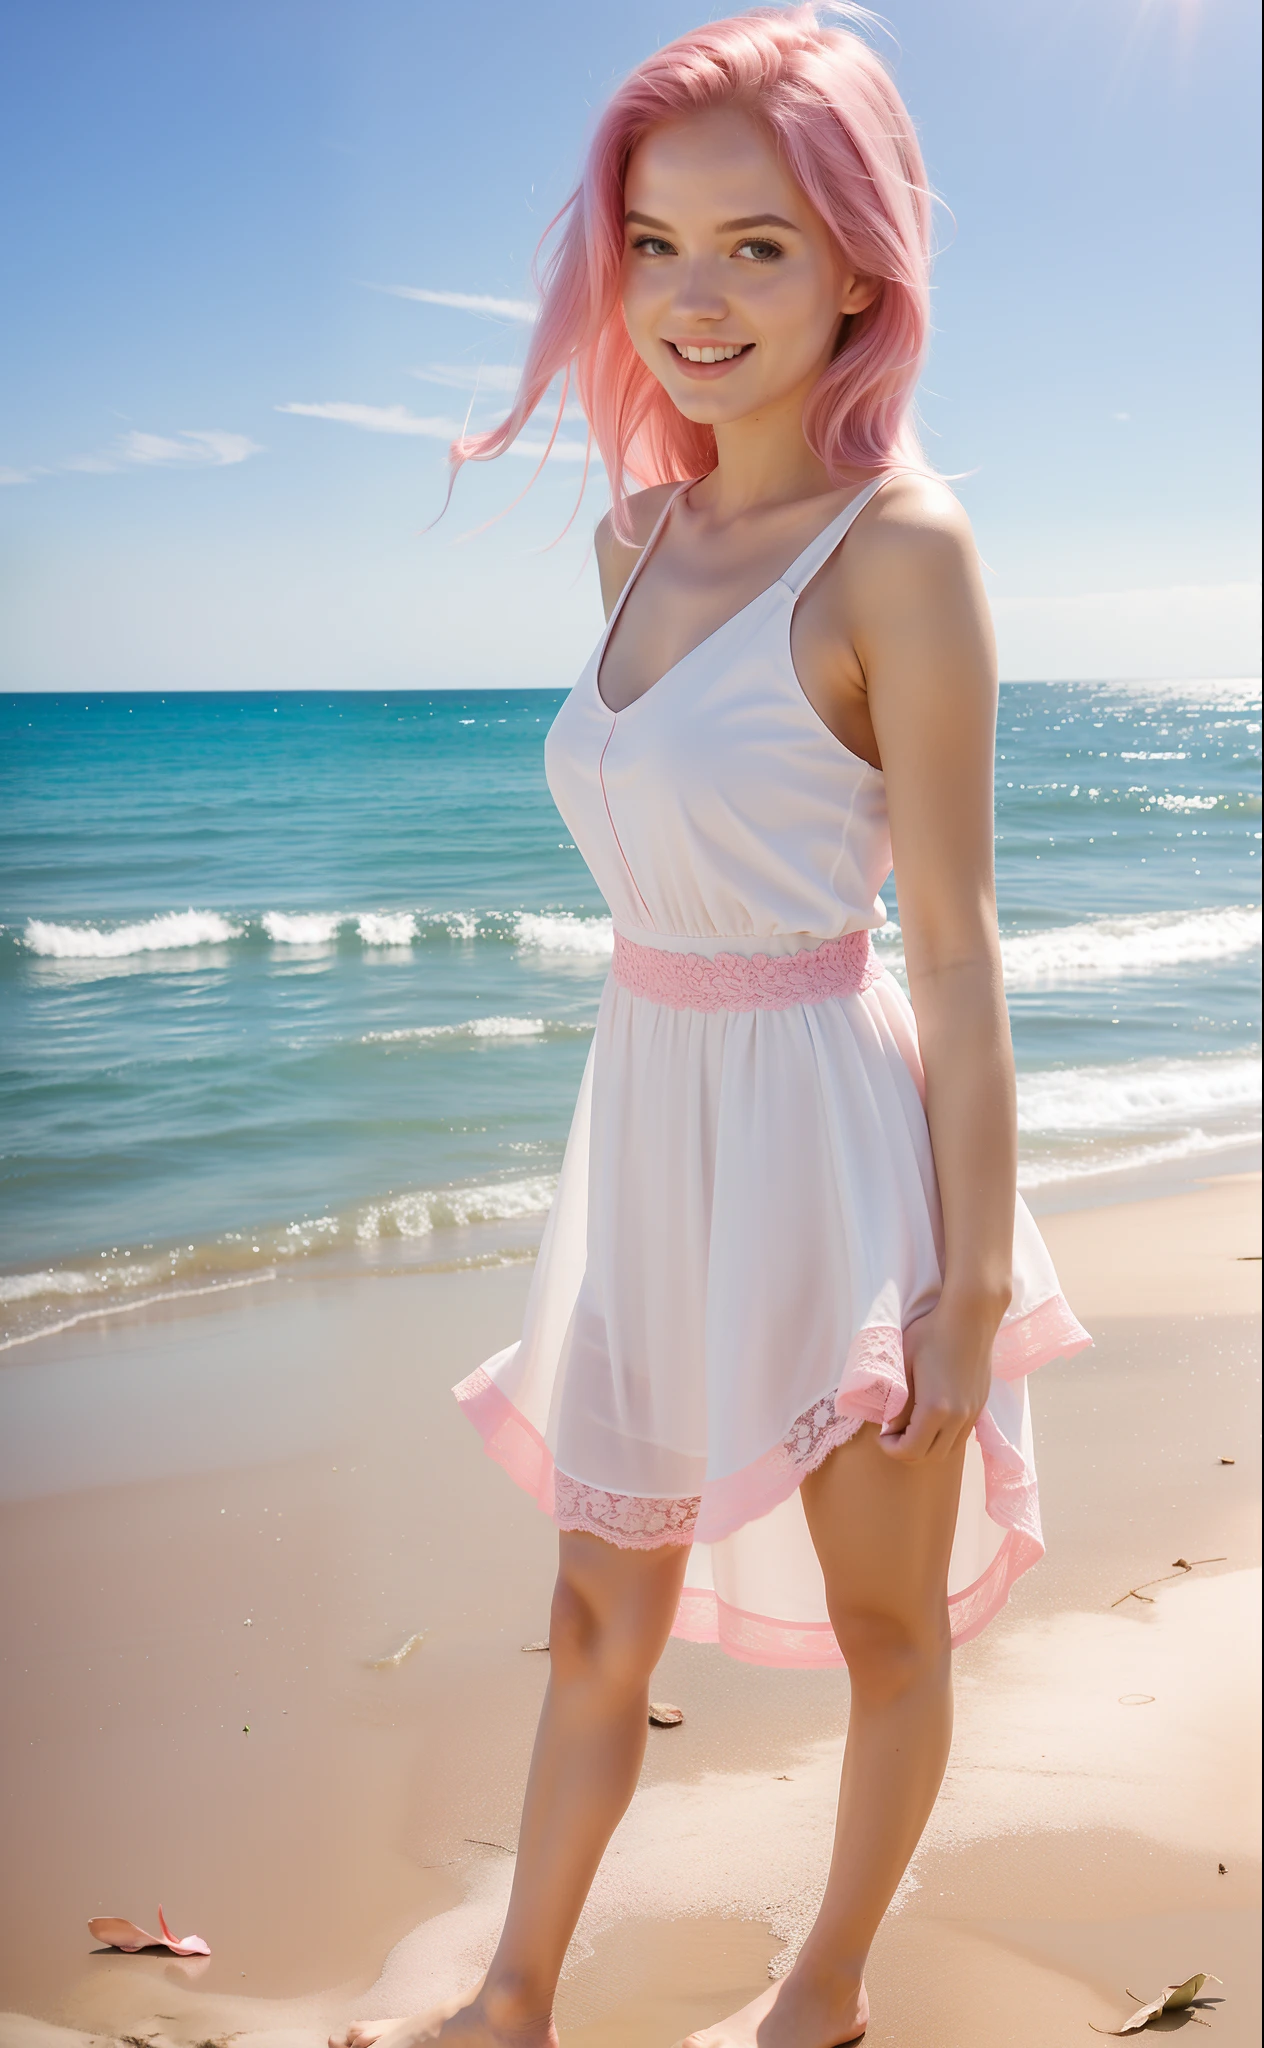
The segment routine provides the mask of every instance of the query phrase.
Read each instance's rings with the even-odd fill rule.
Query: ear
[[[843,290],[840,303],[840,311],[845,315],[852,315],[862,312],[872,305],[880,294],[882,279],[845,273],[843,281]]]

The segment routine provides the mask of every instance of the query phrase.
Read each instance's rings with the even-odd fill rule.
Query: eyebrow
[[[748,230],[763,226],[774,226],[794,232],[800,231],[793,222],[771,213],[766,213],[727,221],[720,224],[718,232],[727,233]],[[625,216],[625,224],[638,224],[667,233],[672,232],[668,224],[636,211],[629,211]]]

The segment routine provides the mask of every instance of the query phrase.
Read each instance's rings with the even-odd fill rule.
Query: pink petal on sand
[[[172,1935],[166,1921],[163,1910],[160,1905],[157,1913],[164,1940],[174,1953],[186,1955],[210,1955],[210,1948],[201,1937],[194,1935],[177,1938]]]
[[[147,1946],[160,1945],[155,1938],[128,1920],[114,1917],[92,1918],[88,1923],[90,1933],[98,1941],[128,1953],[133,1953]]]
[[[180,1938],[171,1935],[161,1906],[159,1912],[161,1936],[155,1936],[126,1919],[110,1916],[95,1918],[88,1922],[89,1931],[96,1940],[126,1953],[135,1953],[147,1947],[166,1946],[175,1954],[209,1956],[209,1947],[200,1937],[193,1935]]]

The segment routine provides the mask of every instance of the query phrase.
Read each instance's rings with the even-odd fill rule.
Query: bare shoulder
[[[978,574],[978,559],[973,533],[964,508],[949,487],[930,475],[908,474],[893,477],[858,518],[849,546],[840,551],[840,565],[850,554],[853,566],[868,580],[877,579],[879,589],[891,582],[937,583],[965,576],[972,580]]]
[[[987,698],[994,685],[995,657],[991,619],[974,537],[965,510],[948,487],[929,475],[906,474],[892,478],[859,515],[851,534],[830,564],[833,580],[828,599],[827,625],[856,657],[870,690],[877,679],[896,677],[901,693],[928,691],[942,696],[948,671],[963,685]]]
[[[634,569],[664,507],[678,486],[673,482],[649,487],[628,496],[627,509],[633,539],[624,541],[614,531],[612,513],[608,512],[597,525],[594,542],[601,582],[603,602],[608,616]]]

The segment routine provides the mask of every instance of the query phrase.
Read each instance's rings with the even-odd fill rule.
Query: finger
[[[915,1407],[906,1430],[880,1434],[878,1441],[889,1457],[905,1462],[920,1462],[929,1455],[937,1439],[942,1423],[942,1417],[929,1407]]]
[[[883,1424],[882,1435],[902,1436],[909,1427],[916,1409],[916,1393],[910,1388],[905,1402],[897,1414],[888,1422]]]

